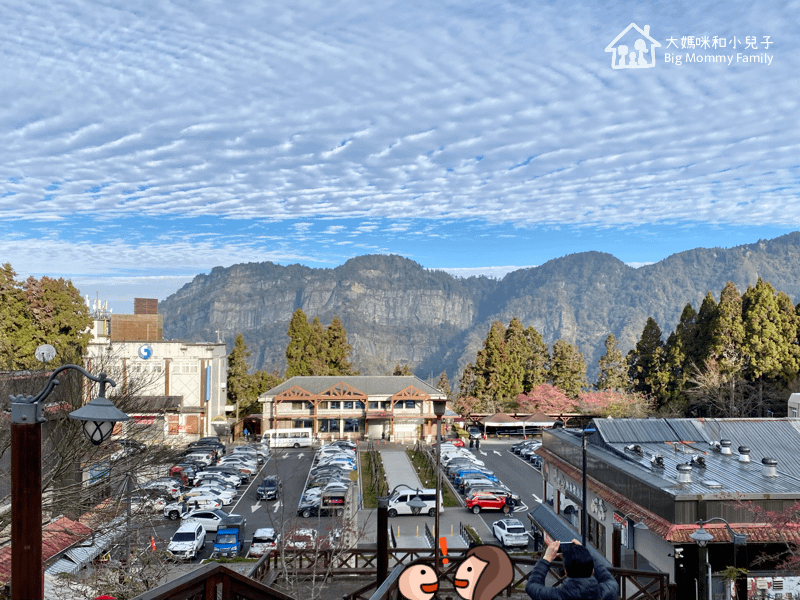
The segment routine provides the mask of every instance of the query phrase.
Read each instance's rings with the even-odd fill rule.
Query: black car
[[[279,492],[282,488],[282,484],[280,480],[277,476],[267,476],[258,487],[256,492],[257,500],[277,500]]]

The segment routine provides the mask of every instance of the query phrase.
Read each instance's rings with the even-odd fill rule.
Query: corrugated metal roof
[[[415,387],[422,392],[435,397],[443,396],[442,392],[415,376],[296,376],[265,392],[261,397],[273,397],[295,386],[299,387],[313,394],[320,394],[338,383],[342,382],[370,396],[390,396],[411,386]]]
[[[637,443],[683,441],[708,441],[694,419],[594,419],[594,423],[602,438],[608,443]]]

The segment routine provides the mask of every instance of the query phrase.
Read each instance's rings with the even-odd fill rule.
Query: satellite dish
[[[56,349],[51,345],[47,344],[43,344],[38,347],[35,352],[35,358],[39,361],[43,363],[47,363],[51,361],[56,355]]]

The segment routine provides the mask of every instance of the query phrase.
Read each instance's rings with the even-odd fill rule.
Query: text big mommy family
[[[722,63],[729,66],[735,63],[752,63],[763,64],[768,66],[773,62],[774,55],[769,55],[765,53],[757,54],[744,54],[742,53],[722,55],[687,53],[683,55],[675,53],[665,53],[663,62],[680,66],[684,63]]]

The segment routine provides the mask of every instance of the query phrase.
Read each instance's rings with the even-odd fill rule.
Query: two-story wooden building
[[[414,376],[304,376],[294,377],[262,394],[258,400],[263,404],[263,429],[311,427],[316,435],[324,439],[390,439],[398,441],[421,439],[434,436],[436,419],[431,401],[447,399],[442,392]]]

